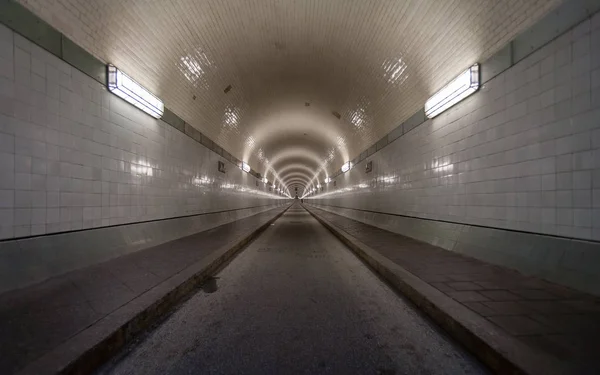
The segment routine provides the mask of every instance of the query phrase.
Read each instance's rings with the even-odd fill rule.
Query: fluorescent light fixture
[[[319,185],[318,183],[317,188],[320,189],[321,187],[320,183]]]
[[[327,184],[331,182],[331,178],[327,177],[324,181],[325,184]]]
[[[107,86],[110,91],[141,110],[156,118],[161,118],[164,112],[164,107],[163,102],[112,64],[108,64],[107,67]]]
[[[424,107],[425,113],[429,118],[433,118],[445,111],[472,94],[477,91],[480,85],[479,68],[479,64],[475,64],[465,71],[427,100]]]
[[[251,168],[250,167],[246,162],[242,162],[241,165],[241,169],[245,172],[250,172]]]
[[[341,171],[344,173],[351,169],[352,165],[351,162],[347,162],[343,164],[341,168]]]
[[[263,181],[266,185],[268,183],[268,179],[266,178],[264,178]]]

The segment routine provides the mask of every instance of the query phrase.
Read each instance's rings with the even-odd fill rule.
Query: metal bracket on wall
[[[219,161],[218,162],[218,171],[222,173],[226,173],[226,167],[224,163],[225,162]]]

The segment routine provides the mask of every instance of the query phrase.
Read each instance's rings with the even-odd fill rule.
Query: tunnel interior
[[[270,309],[265,316],[287,322],[275,325],[291,343],[281,351],[289,356],[305,334],[284,328],[306,318],[276,312],[300,307],[319,324],[334,326],[316,347],[332,346],[328,336],[346,333],[353,340],[362,334],[342,319],[357,319],[365,330],[357,345],[367,352],[350,366],[359,373],[371,354],[381,366],[375,371],[418,371],[414,357],[428,353],[419,343],[414,352],[387,340],[408,362],[401,365],[363,346],[371,334],[389,339],[388,333],[368,328],[374,311],[361,311],[364,294],[375,293],[374,305],[386,306],[395,292],[411,312],[415,305],[436,322],[421,334],[457,358],[448,368],[462,364],[476,372],[539,372],[564,370],[579,373],[600,368],[589,347],[595,347],[600,305],[600,2],[585,0],[303,0],[117,0],[0,0],[0,318],[0,331],[8,332],[0,343],[0,372],[51,373],[50,368],[94,372],[116,352],[96,357],[86,344],[65,365],[60,346],[102,331],[104,344],[121,335],[111,326],[121,319],[131,336],[110,345],[116,351],[162,316],[153,306],[187,306],[168,324],[186,336],[176,320],[204,309],[208,297],[227,307],[237,293],[253,300],[258,293],[240,285],[244,279],[255,277]],[[306,368],[321,373],[343,372],[344,364],[320,359]],[[351,276],[336,263],[345,264],[364,284],[359,298],[348,291]],[[299,300],[276,296],[296,281],[309,289],[293,289]],[[482,340],[497,351],[489,355],[469,346],[469,340]],[[184,361],[169,370],[184,372],[198,363]],[[107,373],[126,371],[136,361],[107,368]],[[443,310],[459,323],[446,323],[432,307]],[[220,359],[226,351],[203,348]],[[506,342],[518,348],[503,356]],[[339,323],[326,310],[340,312]],[[245,315],[231,315],[240,326]],[[335,306],[335,289],[344,292]],[[504,338],[498,348],[490,337]],[[147,352],[143,344],[132,358]],[[202,315],[219,327],[222,321]],[[379,285],[368,272],[380,274]],[[397,311],[383,320],[399,319]],[[147,371],[170,371],[158,366]]]

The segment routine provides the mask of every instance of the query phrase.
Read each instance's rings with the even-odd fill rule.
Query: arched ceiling
[[[115,64],[160,97],[170,109],[239,159],[246,161],[270,180],[304,181],[308,186],[315,175],[321,181],[418,110],[429,96],[465,68],[492,55],[517,34],[556,6],[561,0],[171,0],[17,0],[100,59]]]

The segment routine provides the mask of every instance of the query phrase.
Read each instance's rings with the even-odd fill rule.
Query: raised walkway
[[[535,277],[529,277],[509,269],[493,265],[453,252],[307,205],[304,207],[378,272],[491,367],[500,373],[517,372],[546,374],[553,373],[600,374],[600,351],[598,341],[600,334],[600,298],[551,283]]]
[[[0,294],[0,374],[51,374],[59,372],[88,372],[118,350],[138,332],[154,322],[192,292],[238,251],[286,210],[284,206],[202,232],[56,277],[36,285]]]

